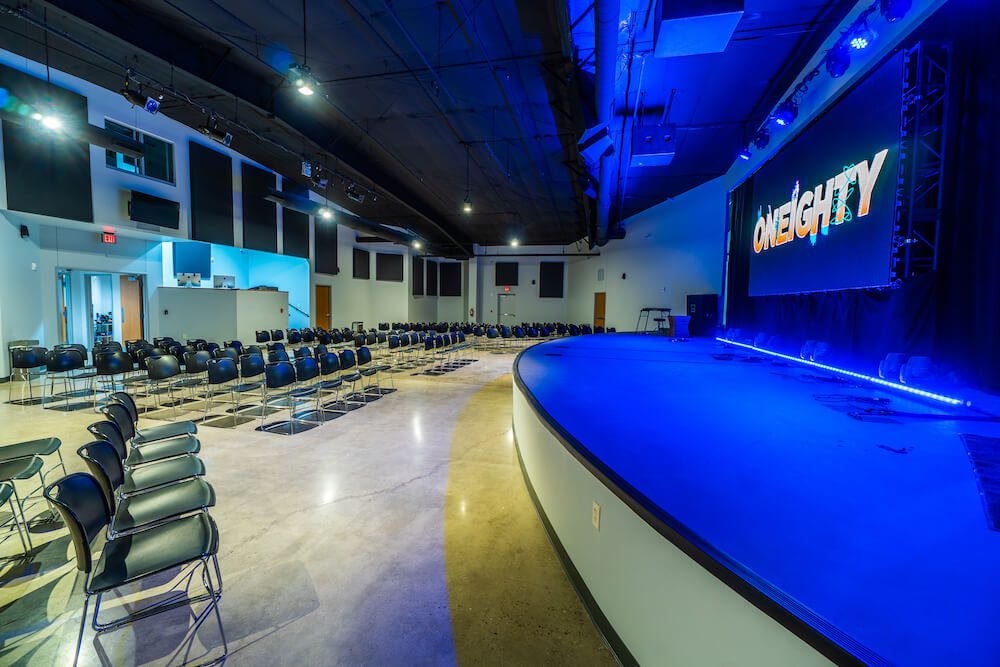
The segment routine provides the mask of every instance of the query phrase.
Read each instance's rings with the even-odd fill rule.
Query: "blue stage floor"
[[[716,360],[723,346],[709,341],[674,342],[656,336],[592,335],[549,342],[524,351],[517,368],[525,385],[551,417],[596,458],[700,540],[724,555],[744,578],[766,582],[888,662],[900,665],[1000,665],[1000,532],[991,530],[962,433],[1000,438],[1000,422],[927,418],[942,410],[891,393],[824,380],[820,371],[794,366],[740,361],[751,354],[736,350],[734,360]],[[860,421],[847,413],[872,406],[862,399],[890,398],[889,409],[910,415],[887,416],[876,422]]]

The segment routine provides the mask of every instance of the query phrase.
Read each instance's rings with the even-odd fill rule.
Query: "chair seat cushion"
[[[131,530],[139,527],[215,505],[216,499],[214,490],[209,483],[202,479],[196,478],[157,490],[128,497],[122,500],[114,515],[114,531],[119,532]]]
[[[181,380],[174,383],[173,386],[176,388],[187,388],[194,387],[202,385],[206,383],[206,378],[202,377],[200,378],[190,378]]]
[[[55,453],[61,445],[60,438],[49,437],[13,444],[0,446],[0,460],[7,460],[37,455],[43,456]]]
[[[235,385],[231,387],[232,391],[242,393],[246,392],[255,391],[259,389],[263,386],[263,382],[251,382],[249,383],[243,383]]]
[[[147,444],[132,447],[125,462],[126,466],[136,466],[179,456],[197,454],[200,450],[200,444],[198,439],[191,435],[184,435],[172,439],[155,441]]]
[[[366,368],[359,371],[363,376],[368,377],[375,375],[377,372],[377,368]]]
[[[140,445],[161,440],[170,439],[178,436],[196,434],[198,431],[197,425],[189,421],[178,422],[156,425],[144,428],[136,432],[133,442],[134,445]]]
[[[340,379],[344,382],[356,382],[362,378],[361,374],[357,372],[351,372],[353,373],[342,375]]]
[[[108,541],[95,567],[88,588],[91,593],[107,591],[139,578],[158,573],[216,553],[218,546],[218,528],[206,512],[197,515],[180,519],[142,532]]]
[[[379,372],[383,372],[388,371],[392,369],[392,366],[387,364],[380,364],[382,365],[378,365],[374,368]]]
[[[203,476],[205,472],[205,466],[201,459],[195,456],[186,456],[171,459],[127,471],[122,486],[122,493],[130,494],[177,482],[191,478]]]
[[[317,388],[314,386],[309,387],[301,387],[290,390],[287,394],[288,396],[296,398],[300,398],[312,396],[317,392]]]
[[[319,383],[317,386],[320,390],[326,390],[335,389],[341,387],[343,383],[343,380],[338,378],[338,379],[325,380]]]

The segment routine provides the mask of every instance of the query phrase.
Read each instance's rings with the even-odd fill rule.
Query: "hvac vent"
[[[597,281],[602,283],[605,279],[605,269],[601,268],[603,269],[598,269],[597,276]]]
[[[659,57],[672,57],[724,52],[744,12],[743,0],[675,0],[663,3],[654,24],[654,56]]]
[[[671,124],[661,125],[640,126],[633,129],[630,167],[657,167],[668,166],[674,158],[676,141],[676,127]]]

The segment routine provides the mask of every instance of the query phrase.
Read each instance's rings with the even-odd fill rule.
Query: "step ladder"
[[[644,334],[651,334],[666,335],[669,327],[668,319],[672,311],[672,308],[644,308],[640,309],[638,319],[637,317],[636,332]],[[652,323],[653,329],[649,328]],[[652,318],[651,315],[657,315]]]

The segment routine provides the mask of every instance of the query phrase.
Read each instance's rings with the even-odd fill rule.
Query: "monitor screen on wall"
[[[732,242],[749,254],[749,296],[760,296],[886,286],[892,282],[890,274],[900,140],[900,95],[885,92],[901,90],[902,58],[897,55],[881,66],[797,136],[730,195],[735,206],[742,202],[742,218],[733,231],[745,237]]]
[[[403,256],[399,254],[381,253],[376,253],[376,281],[403,282]]]
[[[135,191],[131,191],[131,197],[129,205],[129,216],[132,221],[173,229],[179,229],[179,203],[177,202]]]
[[[174,242],[173,247],[173,255],[174,275],[183,274],[197,274],[206,279],[211,275],[211,245],[207,243],[193,242]]]
[[[519,271],[519,264],[516,262],[497,262],[495,265],[495,286],[514,286],[518,285]]]

